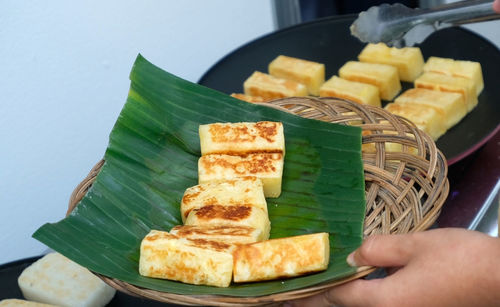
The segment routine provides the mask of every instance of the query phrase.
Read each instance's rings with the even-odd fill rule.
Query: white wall
[[[25,1],[8,0],[0,2],[0,264],[17,259],[40,254],[47,248],[30,236],[44,222],[55,222],[64,217],[71,192],[103,155],[108,142],[108,136],[126,99],[129,86],[128,74],[138,53],[142,54],[149,60],[172,73],[194,82],[216,61],[242,44],[274,30],[270,0],[234,1],[219,0],[117,1]]]

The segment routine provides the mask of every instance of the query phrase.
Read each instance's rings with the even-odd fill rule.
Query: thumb
[[[413,234],[406,234],[404,235],[374,235],[367,238],[358,249],[351,253],[347,258],[347,262],[352,266],[366,266],[389,267],[397,267],[407,265],[415,250],[415,240]]]

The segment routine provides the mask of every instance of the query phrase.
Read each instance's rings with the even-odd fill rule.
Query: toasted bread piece
[[[282,55],[280,55],[270,63],[268,67],[269,74],[275,77],[295,81],[305,85],[307,88],[309,94],[318,96],[320,87],[325,82],[325,65],[320,63]]]
[[[142,240],[140,250],[139,273],[143,276],[181,281],[181,282],[199,285],[207,285],[221,287],[228,287],[232,278],[233,257],[230,252],[226,252],[229,245],[219,242],[200,240],[188,240],[162,231],[153,230]]]
[[[5,299],[0,301],[0,307],[57,307],[56,305],[40,303],[36,302],[23,300],[19,299]]]
[[[403,149],[403,145],[401,143],[385,142],[385,150],[388,152],[401,152],[405,151],[405,152],[413,154],[417,154],[418,152],[417,148],[409,145],[406,146],[406,150]],[[362,153],[376,153],[376,148],[375,143],[369,142],[371,143],[362,143]],[[398,131],[387,130],[382,132],[385,134],[394,135],[398,135]],[[372,135],[372,131],[368,130],[363,130],[362,133],[363,136],[367,136]],[[380,124],[384,124],[384,121],[381,121]],[[410,134],[406,134],[406,136],[411,136]]]
[[[257,96],[261,97],[265,100],[271,100],[281,98],[297,96],[307,96],[307,90],[306,86],[295,81],[275,77],[261,72],[255,71],[250,77],[246,79],[243,85],[244,87],[244,94],[252,96]]]
[[[61,254],[53,252],[46,255],[32,264],[23,271],[17,280],[24,297],[29,300],[60,306],[105,306],[113,297],[116,291],[101,280],[87,269],[72,261]]]
[[[233,93],[229,96],[231,96],[240,100],[252,103],[260,103],[268,101],[261,97],[257,96],[246,95],[242,93]]]
[[[416,88],[422,88],[444,92],[459,93],[463,96],[467,111],[469,112],[474,109],[478,102],[478,100],[473,82],[469,79],[460,77],[455,77],[438,73],[430,72],[424,72],[420,77],[416,79],[414,84]]]
[[[245,226],[255,228],[261,231],[261,232],[257,238],[258,241],[269,239],[270,225],[268,214],[261,209],[250,205],[223,206],[219,205],[208,205],[203,207],[191,210],[185,221],[185,225],[208,226]]]
[[[220,123],[205,124],[199,126],[199,132],[201,152],[202,155],[213,154],[220,154],[241,155],[259,152],[270,152],[285,153],[285,144],[283,126],[281,122],[262,121],[260,122]]]
[[[360,104],[372,105],[373,106],[381,107],[380,95],[378,87],[371,84],[364,83],[346,80],[333,75],[329,80],[322,85],[320,89],[320,97],[336,97],[356,102]]]
[[[329,237],[327,233],[316,233],[311,234],[270,240],[256,243],[238,246],[233,252],[234,262],[234,266],[233,273],[235,282],[245,282],[266,280],[284,277],[290,277],[324,270],[328,267],[330,250],[329,241]]]
[[[399,79],[398,70],[394,66],[383,64],[368,63],[353,61],[349,61],[341,67],[339,71],[339,75],[341,78],[353,81],[371,84],[377,86],[379,89],[381,99],[387,100],[391,100],[401,91],[401,84]]]
[[[245,177],[231,179],[214,182],[210,182],[188,188],[185,192],[181,201],[180,209],[183,223],[191,210],[203,207],[209,205],[251,205],[259,208],[267,213],[267,205],[263,189],[263,185],[260,179],[256,177],[249,176]]]
[[[224,225],[206,226],[184,225],[174,226],[170,231],[170,233],[180,238],[193,239],[199,239],[220,242],[228,244],[244,244],[256,242],[261,235],[262,231],[253,227],[243,226],[230,226]]]
[[[376,44],[367,44],[358,56],[360,62],[387,64],[394,66],[398,69],[399,79],[405,81],[412,82],[422,73],[424,62],[423,56],[419,47],[405,47],[403,48],[389,47],[383,43]]]
[[[281,187],[284,159],[283,153],[256,153],[243,156],[237,156],[220,154],[206,155],[202,156],[198,162],[198,172],[199,184],[203,184],[209,182],[218,182],[222,180],[232,179],[240,177],[253,176],[260,178],[263,184],[264,192],[265,197],[278,197],[281,193]]]
[[[423,68],[424,72],[431,72],[443,74],[455,77],[460,77],[470,79],[474,85],[476,91],[476,95],[479,95],[482,91],[484,87],[484,84],[481,66],[479,62],[456,60],[448,58],[430,57],[425,64]]]
[[[445,125],[446,130],[452,127],[456,124],[466,115],[467,111],[465,105],[463,96],[461,94],[457,93],[442,92],[420,88],[414,88],[406,91],[395,99],[394,103],[401,104],[407,103],[414,104],[419,104],[427,106],[437,111]]]
[[[409,103],[402,104],[390,103],[385,106],[385,109],[392,113],[403,117],[409,120],[414,123],[417,127],[431,136],[436,141],[446,130],[444,122],[439,115],[435,110],[425,105],[417,104],[407,104]]]

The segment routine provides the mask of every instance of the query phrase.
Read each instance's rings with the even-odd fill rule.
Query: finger
[[[493,3],[493,9],[496,11],[494,12],[500,13],[500,0],[499,2],[498,0]]]
[[[371,280],[369,281],[360,279],[358,280],[352,281],[329,289],[321,293],[314,296],[298,300],[291,302],[285,303],[284,307],[312,307],[347,306],[370,306],[374,301],[374,295],[377,291],[379,280]]]
[[[368,237],[359,248],[349,255],[347,261],[350,265],[357,266],[397,267],[406,265],[411,257],[415,249],[415,240],[412,234],[408,234],[404,235],[376,235]]]

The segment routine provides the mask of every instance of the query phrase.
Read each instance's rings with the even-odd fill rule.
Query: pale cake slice
[[[307,87],[308,93],[315,96],[319,95],[320,86],[325,82],[325,66],[324,64],[288,56],[280,55],[269,64],[268,69],[270,75],[280,78],[295,81],[305,85]]]
[[[232,279],[233,265],[233,257],[231,253],[226,251],[227,244],[214,241],[212,245],[202,244],[197,244],[196,241],[190,241],[162,231],[153,230],[142,240],[140,248],[139,272],[142,276],[165,279],[174,280],[197,285],[205,285],[221,287],[228,287]]]
[[[173,227],[170,231],[170,233],[181,238],[206,240],[220,242],[228,244],[244,244],[257,242],[262,232],[260,229],[246,226],[229,226],[225,225],[223,226],[219,225],[209,226],[181,225]]]
[[[23,300],[19,299],[4,299],[0,301],[0,307],[57,307],[56,305],[40,303],[32,301]]]
[[[401,90],[401,82],[400,82],[397,68],[393,66],[384,64],[367,63],[354,61],[347,61],[339,70],[339,75],[341,78],[353,81],[371,84],[377,86],[379,89],[381,99],[388,100],[392,100]]]
[[[232,93],[230,96],[238,99],[244,101],[252,103],[262,103],[268,101],[263,98],[258,96],[256,96],[246,95],[242,93]]]
[[[233,206],[221,205],[208,205],[203,207],[191,210],[185,221],[185,225],[206,226],[245,226],[255,228],[261,231],[261,232],[257,238],[258,241],[266,240],[269,238],[270,228],[270,223],[268,214],[261,209],[250,205],[237,205]]]
[[[462,95],[458,93],[443,92],[419,88],[414,88],[406,91],[395,99],[394,103],[401,104],[409,103],[412,104],[419,104],[424,105],[437,111],[445,125],[445,129],[447,130],[456,124],[466,115],[467,111],[464,103],[464,99]]]
[[[460,77],[470,79],[474,85],[476,90],[476,95],[479,95],[482,91],[484,87],[484,83],[483,78],[481,64],[478,62],[458,60],[447,58],[433,57],[429,57],[423,68],[424,72],[431,72],[443,74],[455,77]]]
[[[281,187],[284,161],[284,157],[282,153],[256,153],[243,156],[237,156],[220,154],[206,155],[201,157],[198,162],[198,174],[199,184],[203,184],[209,182],[238,178],[239,177],[254,176],[261,179],[263,185],[265,197],[270,197],[277,198],[281,193]]]
[[[420,77],[416,79],[414,83],[416,88],[422,88],[439,91],[445,92],[460,93],[464,97],[464,101],[466,105],[467,113],[474,109],[478,102],[478,99],[476,94],[476,90],[473,83],[470,79],[459,77],[455,77],[438,73],[430,72],[424,72]]]
[[[116,290],[105,283],[99,278],[88,270],[59,253],[53,252],[44,256],[22,271],[18,279],[18,283],[24,297],[28,300],[60,306],[81,306],[83,307],[104,306],[109,303],[115,294]]]
[[[214,182],[209,182],[191,187],[186,190],[181,201],[180,209],[183,223],[191,210],[208,205],[251,205],[261,209],[267,213],[267,204],[264,194],[262,181],[256,177],[248,176],[244,177],[231,179]]]
[[[285,277],[290,277],[324,270],[328,267],[330,250],[329,241],[329,237],[327,233],[317,233],[311,234],[270,240],[256,243],[238,246],[233,252],[234,262],[233,274],[235,282],[247,282],[267,280]]]
[[[275,77],[261,72],[255,71],[251,76],[244,81],[244,95],[257,96],[261,97],[265,100],[271,100],[281,98],[299,96],[306,96],[308,92],[306,86],[295,81]]]
[[[412,82],[422,73],[424,62],[423,56],[419,47],[405,47],[403,48],[389,47],[383,43],[376,44],[367,44],[358,56],[360,62],[387,64],[394,66],[397,68],[400,80],[405,81]]]
[[[379,88],[371,84],[364,83],[346,80],[338,77],[339,76],[333,76],[320,87],[320,97],[336,97],[371,106],[381,107]]]
[[[232,154],[241,155],[258,152],[270,152],[285,153],[285,144],[283,127],[282,122],[262,121],[260,122],[219,123],[206,124],[199,126],[199,132],[201,152],[202,155],[213,154]]]
[[[404,104],[388,103],[385,107],[390,113],[401,116],[409,120],[415,124],[419,129],[425,132],[431,136],[435,141],[446,131],[444,122],[443,121],[435,110],[425,105],[415,104]]]

